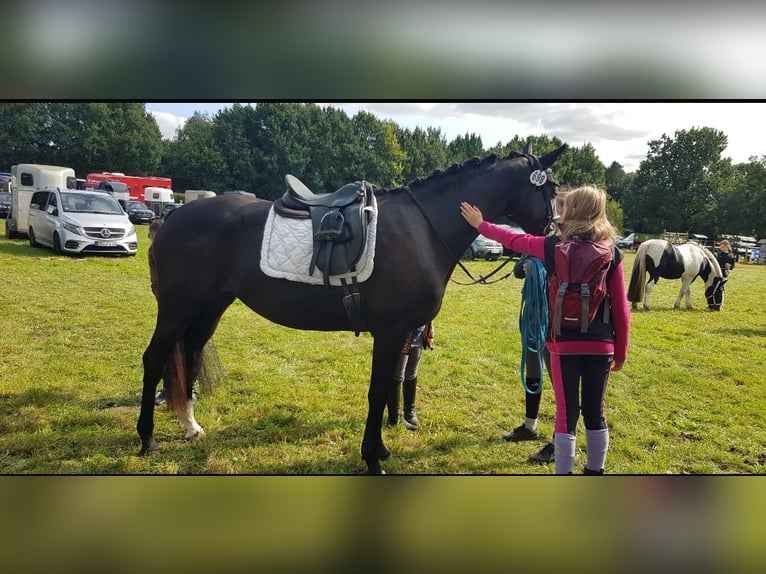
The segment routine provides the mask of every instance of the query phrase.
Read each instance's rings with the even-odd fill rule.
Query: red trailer
[[[122,173],[113,172],[89,173],[85,180],[85,189],[92,190],[98,189],[101,182],[117,181],[124,183],[128,186],[130,195],[130,200],[144,201],[144,189],[147,187],[159,187],[172,189],[172,182],[171,178],[152,176],[128,176]]]

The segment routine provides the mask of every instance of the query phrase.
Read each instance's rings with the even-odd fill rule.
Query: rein
[[[426,221],[452,257],[471,280],[469,283],[463,283],[459,282],[450,277],[450,281],[461,286],[469,286],[477,284],[482,284],[489,285],[507,279],[512,273],[512,271],[493,281],[487,281],[511,261],[510,257],[503,262],[495,269],[486,276],[479,275],[476,279],[462,263],[459,256],[456,255],[440,234],[422,204],[408,185],[403,188],[411,198],[420,211]],[[553,226],[557,216],[552,205],[553,204],[552,197],[548,197],[546,204],[546,216],[549,222],[546,228],[546,232]],[[538,159],[534,156],[523,154],[519,154],[527,157],[533,167],[539,171],[542,167]],[[550,170],[547,170],[547,177],[550,177]]]
[[[409,186],[405,186],[405,190],[409,195],[419,210],[438,238],[445,247],[450,255],[470,278],[472,281],[468,283],[459,283],[450,277],[450,281],[460,285],[489,284],[497,282],[505,279],[512,274],[509,273],[499,279],[491,282],[486,281],[512,260],[510,258],[501,264],[493,271],[489,275],[485,276],[480,275],[478,279],[474,277],[466,267],[462,263],[460,259],[449,246],[438,231],[421,203]]]

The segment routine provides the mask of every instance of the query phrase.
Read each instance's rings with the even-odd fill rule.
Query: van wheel
[[[470,260],[469,261],[474,259],[474,255],[473,250],[469,247],[463,255],[463,259],[468,260]]]
[[[55,233],[53,239],[53,250],[56,255],[61,255],[62,253],[61,245],[60,240],[58,233]]]
[[[35,248],[39,246],[39,244],[36,240],[33,229],[30,227],[28,230],[29,244],[30,242],[31,247]]]
[[[10,225],[8,221],[6,219],[5,228],[6,238],[9,239],[14,239],[18,236],[17,235],[16,231],[12,230]]]

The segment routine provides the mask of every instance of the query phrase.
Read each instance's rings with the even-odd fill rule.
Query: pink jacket
[[[630,315],[625,289],[623,265],[621,261],[616,267],[607,284],[613,325],[615,334],[615,343],[610,343],[599,341],[566,341],[548,342],[546,346],[550,352],[561,354],[614,354],[613,359],[618,362],[625,362],[629,343]],[[505,228],[483,221],[478,228],[479,233],[489,238],[497,241],[516,252],[529,254],[545,262],[544,244],[546,237],[515,233]]]

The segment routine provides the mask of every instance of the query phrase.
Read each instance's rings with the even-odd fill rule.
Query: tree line
[[[72,167],[80,178],[90,172],[117,171],[132,175],[159,175],[172,178],[175,190],[207,189],[219,192],[236,189],[249,191],[264,199],[275,199],[284,192],[284,174],[294,174],[317,192],[331,191],[351,181],[363,179],[384,187],[397,187],[473,157],[522,150],[528,138],[518,137],[486,147],[480,136],[468,132],[449,141],[438,127],[406,129],[363,110],[350,117],[342,109],[310,103],[262,102],[254,106],[235,104],[212,117],[196,112],[171,140],[164,140],[154,118],[140,102],[3,102],[0,106],[0,171],[18,163],[42,163]],[[554,176],[563,188],[592,184],[605,188],[609,194],[609,217],[618,229],[637,232],[688,231],[713,236],[728,233],[766,237],[766,155],[738,165],[721,156],[728,140],[723,132],[707,127],[680,130],[648,143],[649,151],[636,172],[626,173],[617,161],[607,167],[599,160],[591,143],[569,147],[554,166]],[[542,155],[567,142],[545,134],[531,138],[535,154]]]

